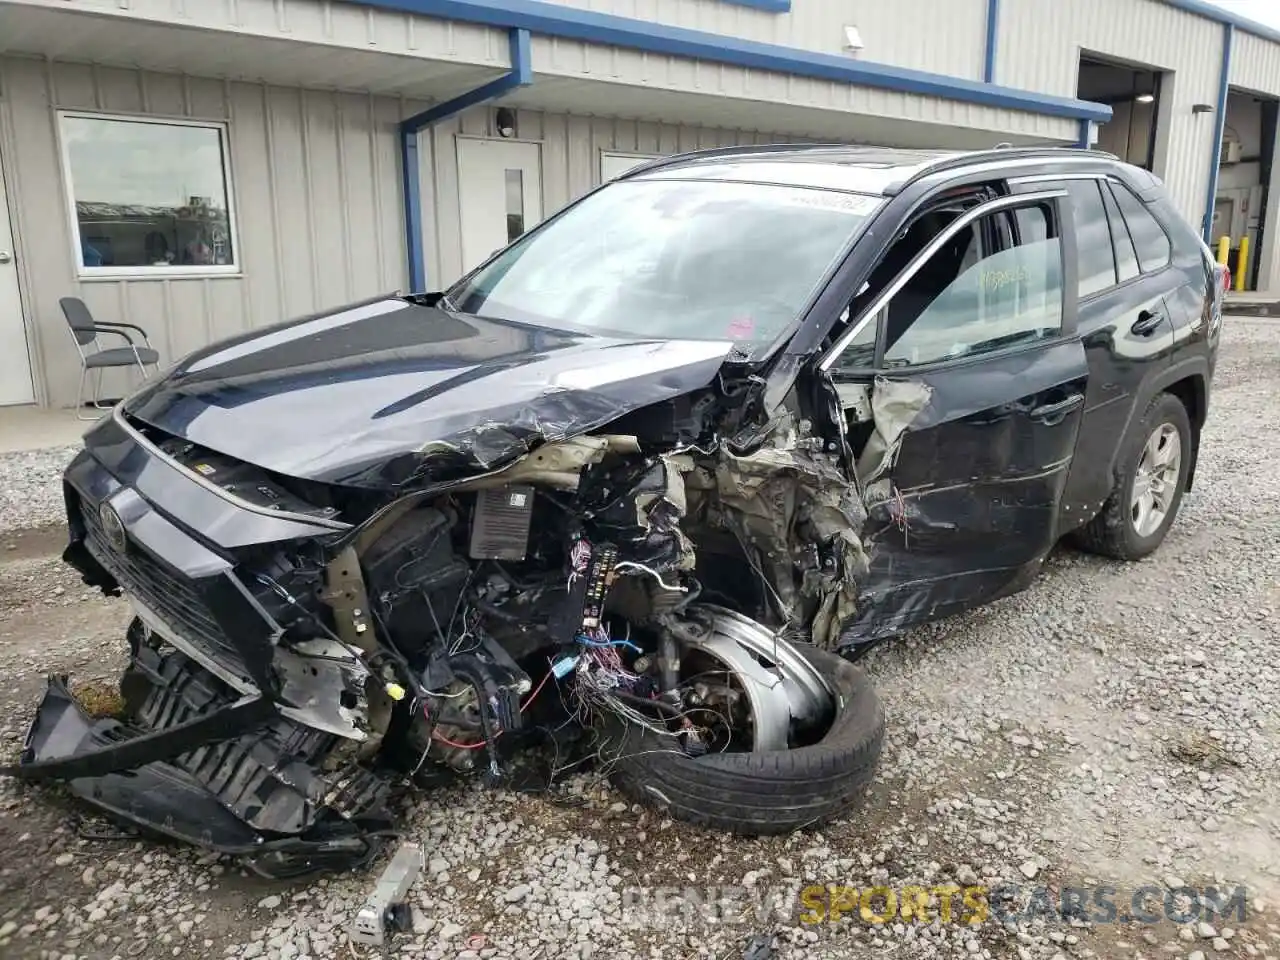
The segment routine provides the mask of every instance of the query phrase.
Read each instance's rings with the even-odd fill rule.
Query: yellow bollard
[[[1218,243],[1217,260],[1219,264],[1224,266],[1228,264],[1230,248],[1230,237],[1224,234],[1220,239]]]
[[[1245,290],[1245,284],[1248,265],[1249,243],[1249,238],[1247,234],[1241,238],[1238,250],[1237,263],[1235,274],[1235,290],[1238,292]]]

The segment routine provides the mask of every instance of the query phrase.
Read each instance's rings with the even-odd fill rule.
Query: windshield
[[[476,274],[449,291],[449,301],[461,312],[614,336],[738,341],[746,353],[777,338],[799,315],[832,265],[879,204],[879,198],[832,191],[733,182],[642,179],[616,182],[600,190],[542,228],[522,238]]]

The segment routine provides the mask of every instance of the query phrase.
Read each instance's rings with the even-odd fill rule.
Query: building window
[[[63,113],[59,118],[76,256],[81,276],[172,276],[176,274],[222,274],[239,272],[228,164],[226,127],[221,124]]]
[[[525,232],[524,213],[524,182],[522,169],[506,169],[505,174],[507,229],[507,243],[513,242]]]

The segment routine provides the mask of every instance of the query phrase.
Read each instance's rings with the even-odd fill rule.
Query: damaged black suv
[[[392,830],[395,791],[469,773],[511,784],[538,751],[602,765],[626,794],[688,820],[748,833],[784,832],[840,813],[873,774],[885,717],[853,655],[880,638],[1023,588],[1060,537],[1129,560],[1158,547],[1192,481],[1221,327],[1223,275],[1152,176],[1100,153],[1004,149],[968,155],[788,145],[711,151],[647,163],[556,214],[443,293],[374,299],[203,348],[142,389],[91,430],[65,477],[71,563],[105,592],[124,590],[135,608],[127,667],[111,709],[87,709],[64,677],[52,678],[13,774],[62,781],[99,808],[163,833],[236,854],[269,876],[362,862]]]

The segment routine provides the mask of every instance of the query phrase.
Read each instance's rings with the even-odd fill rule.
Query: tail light
[[[1232,286],[1232,274],[1230,269],[1227,265],[1222,265],[1222,289],[1224,293],[1230,291]]]

